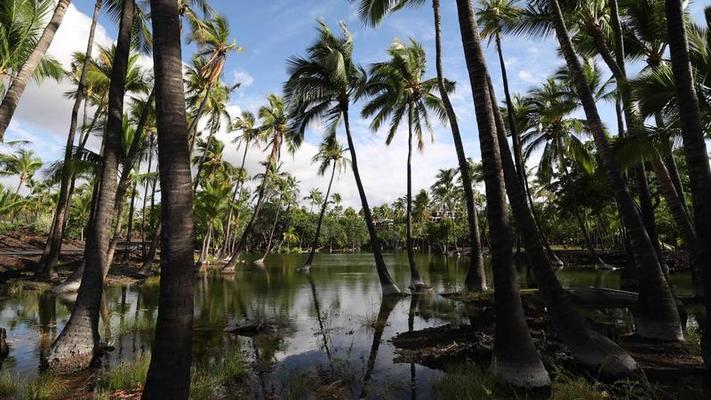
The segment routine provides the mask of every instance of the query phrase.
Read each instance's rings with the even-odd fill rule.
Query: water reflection
[[[470,310],[437,294],[462,289],[468,263],[466,258],[436,255],[417,255],[423,280],[433,287],[433,291],[399,300],[381,300],[379,285],[370,254],[321,254],[308,274],[295,271],[304,261],[302,255],[268,255],[263,266],[256,266],[248,259],[235,276],[225,277],[215,274],[201,275],[195,282],[194,364],[210,363],[241,351],[255,373],[248,382],[249,398],[274,398],[296,389],[290,384],[296,377],[309,376],[312,382],[339,382],[346,397],[424,399],[433,397],[432,385],[443,373],[420,365],[394,362],[394,349],[389,339],[397,333],[462,321],[469,322]],[[24,376],[39,374],[41,355],[68,320],[75,296],[56,297],[49,292],[25,291],[16,296],[0,299],[0,326],[7,329],[10,354],[0,365],[0,369],[13,371]],[[158,279],[153,278],[140,285],[107,288],[102,301],[100,330],[103,342],[115,348],[102,359],[101,368],[109,368],[120,360],[130,358],[150,350],[158,304]],[[619,288],[619,271],[563,271],[558,273],[564,286],[599,286]],[[267,321],[274,328],[251,337],[224,333],[225,327],[247,321]],[[390,254],[385,257],[397,284],[405,288],[410,279],[406,256]],[[678,293],[690,292],[690,277],[685,274],[673,274],[670,280]],[[628,314],[618,310],[604,310],[604,315],[612,322],[624,321]],[[525,269],[519,272],[522,287],[526,284]]]

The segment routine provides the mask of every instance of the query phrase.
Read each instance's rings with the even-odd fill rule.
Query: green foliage
[[[30,379],[26,379],[20,376],[14,375],[4,370],[0,375],[0,398],[8,398],[20,400],[46,400],[61,399],[68,389],[67,382],[62,378],[49,374],[44,374]]]
[[[96,387],[97,393],[106,392],[110,393],[119,390],[127,390],[134,389],[142,385],[145,381],[150,363],[150,354],[142,354],[131,360],[125,360],[118,363],[99,375],[97,379]]]
[[[191,370],[191,379],[190,398],[196,400],[203,400],[222,398],[233,398],[235,393],[240,390],[240,381],[245,378],[248,372],[244,356],[238,349],[232,349],[222,354],[220,359],[211,359],[204,363],[198,363],[194,364]]]
[[[475,400],[496,399],[507,398],[500,393],[493,376],[483,371],[473,363],[467,363],[448,370],[441,380],[435,383],[434,388],[441,399],[446,400]]]

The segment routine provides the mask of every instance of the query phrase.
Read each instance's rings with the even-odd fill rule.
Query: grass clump
[[[218,399],[227,397],[226,394],[230,393],[230,398],[233,398],[240,382],[248,375],[247,365],[243,355],[240,351],[234,349],[229,351],[220,359],[212,359],[205,363],[201,363],[193,366],[191,372],[191,377],[190,398],[196,400]]]
[[[50,400],[63,398],[68,389],[66,382],[58,377],[50,374],[46,374],[30,379],[25,379],[19,376],[11,374],[7,372],[3,372],[0,376],[0,398],[5,399],[30,400]]]
[[[601,387],[594,383],[592,383],[582,377],[573,377],[566,375],[560,375],[553,383],[551,400],[605,400],[610,399],[610,394]]]
[[[444,400],[474,400],[497,399],[508,398],[504,393],[499,393],[494,377],[482,370],[476,365],[472,363],[466,363],[448,370],[445,376],[439,381],[435,383],[434,388],[439,397]]]
[[[108,370],[98,376],[96,384],[96,389],[100,396],[107,393],[111,393],[120,390],[128,390],[137,388],[143,385],[145,381],[150,363],[150,354],[143,354],[130,361],[122,361]]]

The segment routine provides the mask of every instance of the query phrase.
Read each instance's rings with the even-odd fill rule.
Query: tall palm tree
[[[612,152],[590,88],[585,79],[580,62],[571,42],[558,1],[548,0],[547,5],[559,44],[587,118],[588,127],[593,135],[598,153],[615,196],[624,225],[627,230],[634,259],[639,268],[640,289],[639,304],[635,317],[637,322],[637,333],[643,337],[667,340],[678,340],[683,338],[681,323],[673,295],[663,274],[661,264],[641,217],[622,177],[619,165]]]
[[[328,207],[332,184],[337,170],[345,171],[349,161],[344,154],[346,150],[337,140],[335,132],[333,134],[327,135],[319,147],[318,153],[313,157],[312,161],[319,164],[318,173],[323,176],[328,169],[331,168],[331,172],[329,181],[319,216],[314,238],[309,255],[302,269],[309,270],[315,258],[316,249],[318,245],[324,216]]]
[[[16,75],[5,94],[0,105],[0,141],[2,141],[8,126],[18,105],[23,92],[36,70],[42,62],[44,56],[53,40],[54,36],[62,21],[71,0],[59,0],[48,23],[45,27],[35,46]],[[3,3],[8,5],[11,3],[5,2]],[[16,43],[10,43],[12,47]]]
[[[315,205],[318,205],[323,203],[323,194],[318,188],[314,188],[309,191],[309,195],[304,197],[303,199],[305,200],[309,200],[310,205],[310,209],[309,212],[312,212]]]
[[[336,36],[324,21],[319,21],[319,39],[308,49],[306,58],[295,57],[289,60],[289,78],[285,85],[285,94],[295,119],[295,126],[298,131],[303,133],[308,126],[317,121],[323,119],[332,131],[343,121],[354,175],[370,239],[382,291],[384,295],[395,294],[400,292],[389,273],[383,257],[380,243],[360,175],[355,147],[350,126],[349,108],[352,102],[361,96],[367,78],[365,70],[354,63],[353,56],[353,39],[345,24],[341,24],[341,36]]]
[[[5,82],[12,82],[19,72],[36,46],[43,29],[49,13],[54,5],[52,1],[18,0],[7,0],[0,5],[0,99],[5,93]],[[40,81],[46,78],[52,78],[59,81],[65,74],[61,63],[49,55],[45,54],[31,77],[36,81]]]
[[[118,170],[122,149],[121,143],[123,131],[123,110],[125,90],[125,82],[128,66],[131,36],[135,7],[134,0],[124,0],[121,14],[116,53],[113,62],[111,81],[108,99],[109,103],[106,133],[97,204],[85,249],[85,267],[77,299],[69,321],[49,350],[47,357],[50,368],[61,370],[69,370],[87,368],[99,346],[98,320],[104,281],[103,269],[106,264],[112,223],[114,212]]]
[[[455,148],[464,189],[464,198],[467,209],[467,218],[471,250],[470,255],[470,264],[465,281],[467,290],[478,291],[486,290],[486,281],[482,251],[478,215],[475,205],[472,181],[460,131],[454,108],[447,92],[447,85],[444,77],[441,24],[440,5],[440,0],[432,0],[435,35],[435,56],[438,86],[442,102],[448,118]],[[362,19],[372,25],[378,25],[387,14],[409,6],[417,6],[422,4],[424,0],[351,0],[359,2],[359,14]]]
[[[434,113],[444,121],[447,117],[441,101],[435,93],[439,90],[437,78],[423,79],[426,69],[426,59],[424,50],[420,44],[411,39],[407,45],[395,40],[388,51],[390,60],[373,64],[370,69],[370,79],[367,89],[372,98],[364,107],[362,113],[364,117],[373,117],[370,127],[375,131],[390,120],[386,144],[390,145],[404,117],[407,121],[408,133],[406,210],[405,216],[406,222],[407,252],[411,275],[410,289],[416,290],[428,287],[422,280],[416,265],[412,232],[412,156],[413,140],[417,140],[417,147],[420,152],[424,149],[424,135],[429,133],[433,140],[429,112]],[[450,82],[448,90],[453,90],[453,86]]]
[[[546,250],[532,211],[529,207],[526,190],[519,178],[506,139],[504,123],[498,108],[494,108],[498,139],[507,192],[516,223],[522,237],[531,269],[535,276],[537,284],[541,291],[556,332],[572,356],[582,364],[592,370],[607,376],[620,377],[632,375],[637,369],[637,364],[626,352],[609,339],[593,330],[582,316],[577,311],[568,293],[564,291],[553,269],[553,265],[548,256],[550,252]],[[497,104],[493,87],[489,79],[489,88],[492,104]]]
[[[474,100],[481,150],[487,201],[487,212],[491,241],[492,267],[494,275],[496,319],[495,346],[492,364],[494,374],[499,380],[516,386],[527,387],[549,386],[550,379],[533,344],[524,316],[513,263],[513,248],[512,232],[508,220],[501,155],[499,149],[494,110],[497,104],[492,104],[487,69],[482,50],[476,21],[470,0],[457,0],[459,24],[469,77]]]
[[[223,272],[228,273],[233,272],[252,229],[254,223],[260,213],[268,185],[268,180],[271,172],[275,171],[281,158],[282,149],[285,144],[289,153],[293,154],[299,147],[303,141],[303,133],[293,129],[290,123],[284,100],[281,96],[271,94],[267,96],[268,105],[260,107],[259,112],[261,134],[267,143],[269,152],[265,164],[265,170],[262,181],[257,194],[257,201],[250,219],[247,223],[236,247],[233,251],[228,262],[223,268]]]
[[[188,146],[188,132],[182,76],[180,29],[177,4],[175,0],[151,0],[151,10],[154,38],[154,67],[156,79],[156,96],[161,197],[161,287],[155,341],[152,347],[151,360],[142,399],[187,399],[189,394],[190,377],[193,307],[192,273],[193,265],[193,234],[192,191],[185,189],[191,187],[190,156]]]
[[[203,60],[198,71],[198,75],[202,84],[200,94],[202,98],[197,107],[189,128],[191,133],[191,149],[195,134],[194,130],[197,129],[197,125],[202,116],[209,98],[210,92],[222,76],[227,57],[232,52],[242,51],[236,42],[230,39],[230,31],[228,21],[224,16],[218,15],[204,21],[193,24],[190,40],[198,44],[199,50],[195,58]],[[184,4],[188,2],[181,0]]]
[[[19,180],[15,191],[15,195],[18,195],[23,185],[29,181],[42,166],[42,160],[31,150],[20,148],[12,154],[0,154],[0,175],[9,176],[18,176]]]
[[[711,176],[704,133],[701,126],[698,100],[695,89],[694,79],[691,71],[682,4],[677,0],[666,0],[665,5],[667,20],[667,33],[671,57],[671,62],[679,107],[680,124],[682,129],[683,145],[689,171],[695,224],[697,236],[697,251],[700,259],[708,260],[711,255],[711,228],[708,222],[711,217]],[[702,342],[704,359],[707,365],[711,365],[711,295],[711,265],[707,261],[703,270],[706,296],[705,305],[707,317]]]

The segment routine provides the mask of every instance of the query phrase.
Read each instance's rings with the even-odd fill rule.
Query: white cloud
[[[525,69],[523,69],[518,71],[518,78],[526,82],[532,83],[536,81],[529,71]]]
[[[233,76],[234,83],[240,83],[242,87],[243,88],[248,87],[252,85],[254,81],[254,79],[250,74],[245,71],[241,70],[237,71],[238,70],[234,71]]]

